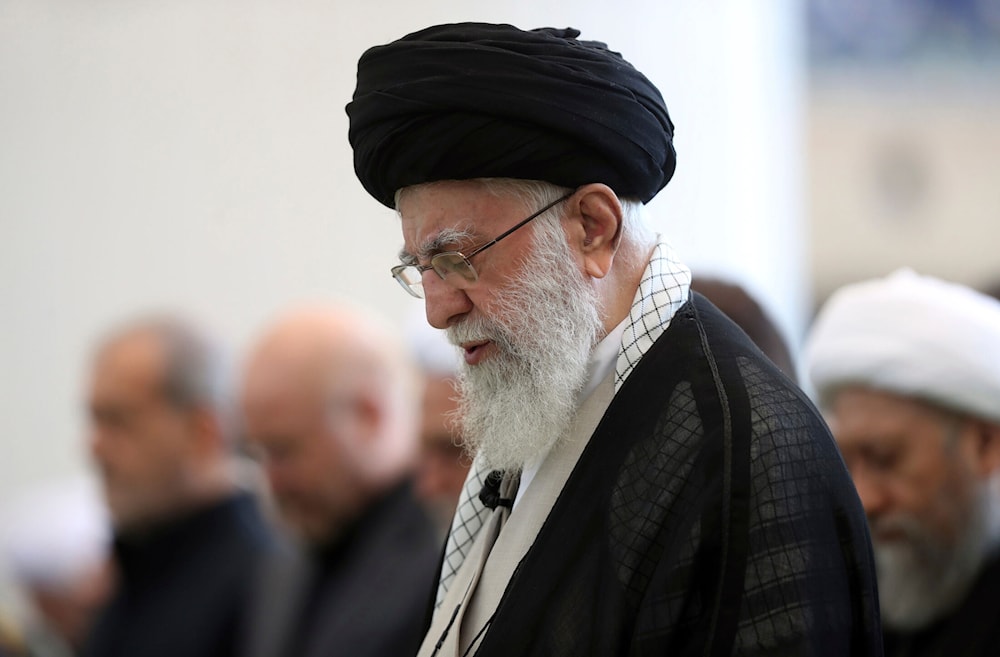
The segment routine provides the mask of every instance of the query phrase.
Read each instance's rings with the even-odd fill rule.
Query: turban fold
[[[1000,422],[1000,302],[964,286],[917,274],[909,270],[900,270],[888,277],[844,287],[834,293],[816,318],[805,348],[805,359],[811,379],[822,400],[843,385],[861,385],[923,400],[984,419]]]
[[[571,188],[596,181],[609,185],[619,196],[648,202],[670,179],[674,170],[673,127],[660,93],[647,78],[602,43],[577,40],[578,30],[546,28],[524,31],[509,25],[466,23],[430,27],[364,53],[359,61],[356,91],[347,107],[356,173],[366,190],[384,205],[392,207],[397,189],[424,182],[492,177],[540,180]]]

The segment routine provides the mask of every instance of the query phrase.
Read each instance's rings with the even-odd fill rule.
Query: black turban
[[[386,206],[393,207],[395,192],[402,187],[431,181],[497,177],[544,181],[571,188],[594,182],[606,183],[621,197],[649,201],[671,179],[675,166],[673,126],[658,89],[618,54],[599,42],[577,40],[579,30],[546,28],[524,31],[509,25],[464,23],[431,27],[366,51],[359,61],[357,87],[347,110],[356,173],[367,191]]]

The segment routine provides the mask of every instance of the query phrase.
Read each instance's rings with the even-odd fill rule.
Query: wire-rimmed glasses
[[[443,280],[459,286],[473,283],[478,280],[478,274],[470,262],[471,258],[492,246],[555,206],[571,197],[573,191],[550,203],[490,241],[476,248],[467,255],[457,251],[442,252],[432,256],[428,265],[410,264],[401,264],[391,268],[392,275],[409,294],[417,298],[424,298],[422,279],[424,272],[432,270]]]

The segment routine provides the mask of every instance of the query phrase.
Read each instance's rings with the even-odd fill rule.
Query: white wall
[[[678,171],[673,181],[650,206],[658,226],[699,271],[736,272],[765,302],[794,341],[802,327],[807,283],[803,276],[800,155],[800,44],[798,3],[788,0],[760,3],[737,0],[578,0],[574,3],[516,0],[486,3],[450,0],[360,2],[251,0],[3,0],[0,4],[0,358],[0,496],[31,481],[83,471],[81,394],[90,344],[108,325],[145,308],[180,308],[204,319],[241,349],[269,315],[296,299],[342,297],[371,304],[400,320],[414,307],[387,274],[401,242],[393,214],[366,196],[353,174],[344,107],[353,91],[356,60],[364,49],[436,22],[482,20],[581,28],[583,37],[607,41],[659,85],[677,126]]]
[[[811,84],[809,117],[809,209],[812,250],[811,274],[818,302],[843,285],[885,275],[902,266],[981,289],[1000,286],[1000,262],[995,251],[1000,239],[1000,184],[1000,79],[997,68],[954,67],[913,73],[897,70],[823,76]]]

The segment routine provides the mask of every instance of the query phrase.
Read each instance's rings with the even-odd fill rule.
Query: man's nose
[[[877,518],[885,513],[889,504],[889,496],[884,482],[881,477],[865,471],[865,468],[855,468],[850,472],[866,515],[870,518]]]
[[[458,288],[443,279],[434,271],[428,270],[423,273],[422,279],[425,302],[425,309],[428,323],[439,329],[445,329],[470,311],[473,307],[471,300],[464,290]]]

